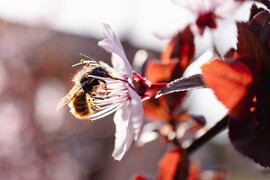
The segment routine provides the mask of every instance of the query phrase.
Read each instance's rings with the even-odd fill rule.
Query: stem
[[[192,153],[193,152],[203,145],[208,141],[211,139],[227,127],[228,125],[229,116],[226,116],[218,122],[204,134],[193,142],[190,146],[186,149],[188,153]]]
[[[150,89],[157,88],[163,88],[169,83],[154,83],[152,84],[151,84],[150,88],[149,86]]]

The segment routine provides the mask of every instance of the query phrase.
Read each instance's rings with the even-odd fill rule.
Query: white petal
[[[134,90],[129,87],[128,86],[129,92],[129,94],[131,98],[131,112],[130,121],[131,123],[135,134],[134,138],[135,142],[138,138],[140,134],[143,124],[144,121],[143,110],[142,102],[140,97]]]
[[[127,75],[128,76],[127,72],[124,67],[126,66],[123,64],[122,57],[121,57],[118,55],[114,53],[113,52],[111,59],[113,67],[117,72],[123,75]]]
[[[108,52],[110,53],[115,51],[114,46],[109,39],[105,39],[103,40],[98,42],[98,45],[104,49]]]
[[[119,40],[115,34],[114,34],[109,25],[105,24],[104,25],[104,34],[106,38],[106,39],[103,40],[98,42],[98,45],[105,49],[107,52],[112,53],[113,56],[118,56],[121,58],[113,57],[112,59],[112,63],[115,69],[116,68],[121,68],[125,75],[126,74],[128,77],[131,84],[133,82],[131,81],[133,73],[132,68],[126,56],[123,48]]]
[[[110,26],[110,25],[104,23],[103,25],[104,29],[103,30],[105,37],[106,37],[112,41],[116,46],[116,47],[124,53],[124,50],[121,43],[117,37],[112,30]]]
[[[114,121],[116,129],[115,136],[115,143],[114,150],[112,154],[115,160],[119,160],[120,161],[130,147],[133,140],[134,134],[133,129],[129,121],[131,113],[130,105],[130,101],[126,101],[124,105],[115,113],[114,117]]]

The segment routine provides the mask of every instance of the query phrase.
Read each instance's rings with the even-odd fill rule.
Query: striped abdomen
[[[92,113],[92,111],[90,107],[90,104],[87,97],[86,93],[82,90],[80,91],[79,91],[69,104],[70,108],[71,108],[70,112],[76,116],[76,117],[81,119],[85,119],[89,118]]]

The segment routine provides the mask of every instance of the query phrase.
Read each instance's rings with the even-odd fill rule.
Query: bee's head
[[[93,69],[92,74],[96,76],[105,77],[110,77],[108,72],[104,69],[99,67],[97,67]]]

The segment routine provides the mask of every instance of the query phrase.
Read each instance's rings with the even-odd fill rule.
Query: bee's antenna
[[[83,53],[80,53],[80,55],[84,57],[89,59],[90,60],[94,61],[98,64],[100,65],[100,63],[93,57]]]
[[[80,55],[90,60],[86,60],[82,59],[80,62],[73,65],[72,66],[72,67],[76,67],[76,66],[84,64],[88,64],[89,65],[87,66],[92,65],[96,66],[101,64],[95,59],[95,58],[85,54],[81,53],[80,54]]]

